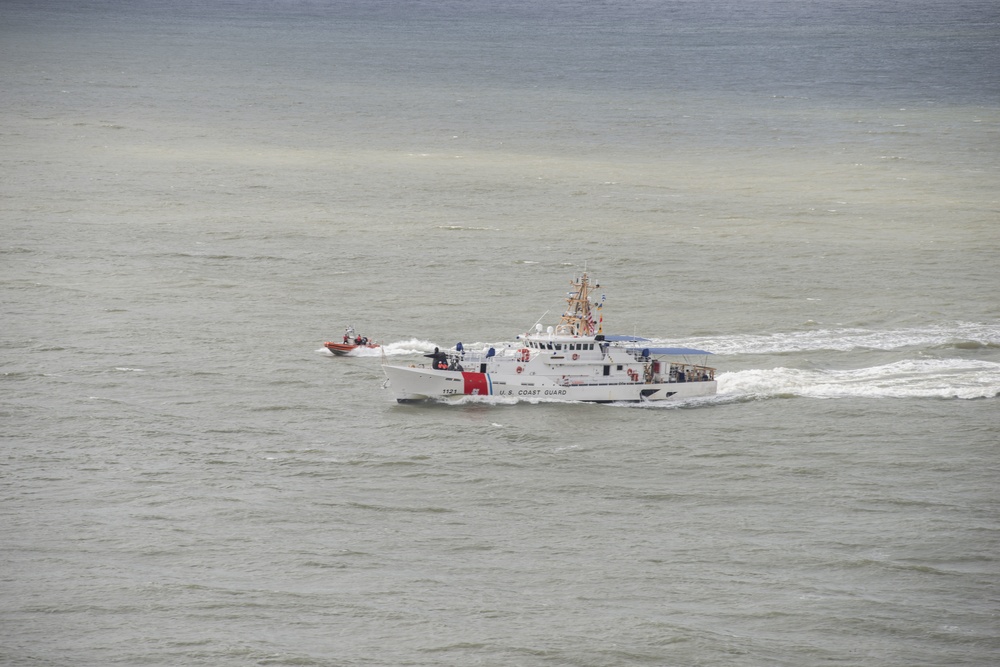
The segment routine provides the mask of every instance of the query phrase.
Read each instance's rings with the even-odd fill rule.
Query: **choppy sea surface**
[[[734,665],[995,665],[1000,654],[1000,10],[987,0],[685,2],[291,0],[7,2],[0,7],[0,659],[3,665]],[[456,405],[397,405],[384,387],[380,351],[336,359],[322,347],[350,325],[381,342],[387,359],[405,364],[438,346],[495,344],[559,315],[570,279],[586,269],[601,285],[605,331],[712,350],[719,395],[685,403],[635,406],[473,401]]]

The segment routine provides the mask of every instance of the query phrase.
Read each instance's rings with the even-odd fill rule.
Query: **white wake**
[[[764,398],[784,396],[819,398],[954,398],[964,399],[993,398],[1000,396],[1000,364],[981,360],[935,359],[931,360],[905,360],[883,365],[852,370],[806,370],[785,368],[759,369],[720,373],[718,377],[718,392],[720,397],[739,397]]]

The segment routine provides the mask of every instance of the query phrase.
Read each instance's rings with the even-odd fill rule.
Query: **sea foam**
[[[878,366],[849,370],[808,370],[784,368],[758,369],[720,373],[718,377],[719,396],[766,398],[784,396],[819,398],[953,398],[966,399],[1000,397],[1000,364],[986,361],[946,359],[921,359],[917,360],[905,360]]]

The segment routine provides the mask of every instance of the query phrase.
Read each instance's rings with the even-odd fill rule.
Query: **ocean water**
[[[994,665],[1000,659],[1000,10],[987,0],[530,2],[237,0],[210,2],[5,0],[0,12],[0,665],[788,665]],[[585,269],[601,283],[605,331],[713,350],[720,392],[711,399],[651,406],[472,401],[458,405],[397,405],[384,387],[380,352],[336,359],[321,347],[349,325],[383,342],[387,360],[405,363],[438,346],[495,344],[558,316],[569,280]]]

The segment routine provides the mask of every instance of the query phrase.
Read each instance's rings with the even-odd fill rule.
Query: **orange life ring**
[[[578,360],[579,359],[579,355],[578,353],[574,353],[572,356],[573,361],[574,360]]]
[[[520,375],[523,371],[523,367],[519,366],[516,369],[516,373]]]

